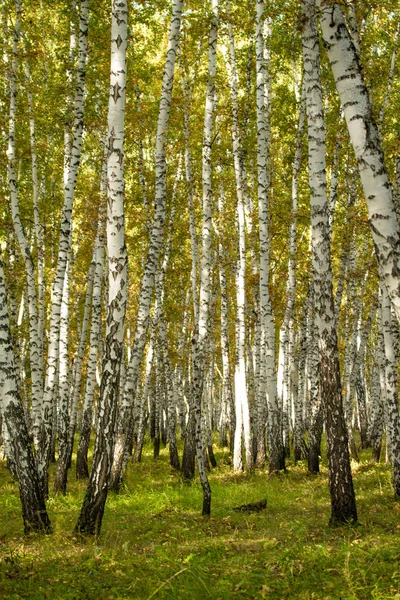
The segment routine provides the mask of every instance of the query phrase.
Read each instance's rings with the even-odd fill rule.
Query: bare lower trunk
[[[8,317],[6,292],[2,261],[0,255],[0,404],[5,426],[9,435],[9,443],[8,447],[9,457],[13,463],[19,486],[25,534],[35,531],[50,533],[51,529],[50,521],[46,511],[44,495],[40,485],[37,469],[27,429],[20,395],[16,384],[17,378]]]

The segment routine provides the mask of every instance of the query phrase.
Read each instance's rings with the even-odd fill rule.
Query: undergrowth
[[[217,451],[218,467],[210,473],[212,492],[212,516],[208,519],[200,516],[202,496],[198,479],[188,486],[168,467],[168,452],[164,448],[158,461],[152,458],[152,449],[147,446],[141,464],[131,464],[121,494],[109,494],[100,537],[83,542],[74,538],[72,531],[78,516],[86,486],[85,482],[74,480],[74,464],[69,476],[69,490],[66,496],[50,495],[48,508],[54,531],[53,535],[24,537],[17,486],[4,466],[0,464],[0,598],[7,600],[51,600],[204,599],[266,598],[277,599],[400,599],[400,506],[393,499],[390,467],[384,464],[371,464],[367,453],[363,454],[360,464],[352,464],[360,525],[329,528],[330,507],[326,468],[323,464],[320,475],[308,475],[305,463],[294,465],[289,462],[287,472],[270,477],[265,469],[249,475],[233,475],[226,451]],[[234,512],[233,507],[267,498],[267,509],[260,513],[251,514]]]

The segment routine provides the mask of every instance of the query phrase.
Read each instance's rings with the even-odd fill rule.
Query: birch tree
[[[378,130],[373,115],[369,92],[364,80],[357,51],[346,25],[342,10],[338,3],[324,0],[316,0],[320,13],[320,21],[324,43],[326,48],[357,162],[369,214],[369,225],[374,243],[381,280],[386,286],[398,320],[400,321],[400,231],[390,184],[385,164]]]
[[[81,4],[79,28],[79,41],[78,62],[73,113],[74,127],[71,153],[65,157],[64,176],[64,201],[60,229],[60,233],[56,272],[52,287],[52,302],[49,329],[46,375],[45,379],[42,414],[40,451],[38,457],[38,466],[41,483],[46,494],[48,489],[48,469],[51,453],[51,443],[53,422],[52,418],[57,380],[60,327],[60,317],[64,282],[71,242],[72,213],[79,167],[80,163],[83,137],[83,125],[88,29],[88,0],[81,0]]]
[[[82,411],[82,419],[79,443],[77,451],[76,470],[77,479],[88,477],[89,473],[87,461],[87,456],[90,440],[90,435],[92,422],[93,406],[96,383],[96,372],[101,330],[101,307],[102,285],[104,270],[104,241],[103,220],[100,216],[93,255],[93,262],[95,266],[93,284],[93,292],[91,300],[91,306],[92,312],[89,345],[90,349],[88,358],[84,396]],[[102,189],[103,194],[106,195],[106,172]]]
[[[50,533],[51,529],[50,521],[46,511],[45,500],[40,484],[36,465],[26,425],[23,407],[17,385],[17,374],[11,337],[7,305],[7,299],[2,259],[0,255],[0,403],[4,424],[8,434],[8,447],[18,480],[25,534],[35,531]]]
[[[244,443],[246,459],[246,470],[250,471],[253,466],[252,445],[250,424],[249,400],[247,391],[246,368],[246,328],[245,319],[246,297],[245,289],[246,273],[246,234],[245,211],[245,176],[241,154],[242,153],[239,123],[238,84],[235,45],[232,24],[228,22],[228,47],[222,46],[226,60],[232,107],[232,146],[236,188],[237,202],[238,248],[238,258],[236,271],[237,337],[236,358],[234,384],[235,388],[235,405],[236,423],[234,443],[234,452],[233,467],[235,471],[243,471],[242,456],[242,435],[244,438]]]
[[[21,30],[21,22],[22,4],[20,0],[16,0],[15,4],[16,10],[16,17],[13,32],[12,57],[9,72],[9,88],[10,98],[9,115],[7,161],[7,169],[9,190],[11,202],[11,215],[16,237],[25,266],[26,277],[27,303],[29,322],[29,347],[32,384],[32,414],[33,420],[32,427],[35,450],[39,449],[39,436],[41,417],[41,401],[43,393],[43,362],[41,336],[39,322],[36,282],[36,275],[29,243],[20,217],[16,164],[16,151],[15,146],[17,97],[18,91],[17,87],[18,59]]]
[[[124,205],[124,118],[126,91],[126,58],[128,15],[128,8],[126,0],[113,0],[111,18],[111,65],[109,103],[108,107],[107,168],[107,225],[106,229],[108,264],[108,293],[106,327],[106,333],[104,344],[97,430],[92,467],[85,497],[75,529],[77,533],[84,535],[92,535],[100,533],[112,465],[114,445],[114,432],[121,363],[123,354],[124,330],[127,296],[127,256],[125,244]]]
[[[258,0],[256,4],[257,14],[257,36],[256,41],[257,63],[257,158],[258,180],[257,184],[258,198],[259,233],[260,255],[260,314],[261,336],[261,353],[264,358],[265,363],[262,367],[260,377],[264,382],[263,387],[266,391],[268,410],[267,432],[269,471],[272,472],[284,469],[285,461],[281,431],[280,414],[277,395],[277,381],[275,361],[275,341],[274,322],[269,291],[269,232],[268,228],[269,210],[270,174],[269,152],[267,132],[268,125],[265,104],[265,77],[263,28],[265,16],[265,8],[263,0]]]
[[[151,305],[153,297],[155,276],[159,265],[159,260],[164,238],[164,227],[166,215],[167,180],[166,165],[166,146],[176,59],[179,41],[183,0],[174,0],[172,12],[159,108],[156,139],[155,158],[155,190],[154,213],[150,236],[149,247],[141,283],[137,320],[131,356],[128,369],[124,395],[128,401],[119,415],[115,451],[113,473],[113,478],[116,482],[121,480],[127,435],[132,417],[132,405],[138,382],[147,335]]]
[[[325,131],[321,85],[318,34],[314,0],[302,0],[303,20],[303,33],[302,37],[308,130],[308,158],[312,235],[312,257],[315,311],[320,363],[320,388],[323,405],[328,451],[329,486],[331,501],[331,523],[353,521],[357,521],[357,515],[350,463],[346,429],[342,405],[339,358],[337,342],[337,334],[334,324],[334,310],[330,248],[329,214],[326,190],[325,145]]]
[[[385,359],[382,371],[383,386],[385,389],[385,397],[384,410],[386,418],[387,445],[393,470],[393,484],[394,494],[396,498],[400,498],[400,418],[398,400],[398,360],[392,328],[392,318],[390,301],[386,287],[383,283],[381,286],[381,298],[380,309],[381,324],[383,332],[384,352]]]
[[[209,515],[211,510],[211,490],[206,472],[204,456],[205,451],[202,427],[202,401],[205,381],[206,361],[206,347],[208,335],[208,327],[211,296],[211,258],[212,222],[212,203],[213,197],[211,173],[211,153],[213,134],[213,119],[215,104],[216,57],[218,29],[218,0],[212,0],[211,7],[211,22],[209,35],[208,58],[208,75],[203,133],[202,160],[202,186],[203,190],[202,213],[201,248],[199,307],[199,321],[192,342],[193,376],[191,394],[191,411],[194,415],[195,427],[196,452],[199,475],[203,491],[203,502],[202,515]]]

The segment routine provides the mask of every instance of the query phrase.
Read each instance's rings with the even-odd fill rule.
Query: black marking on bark
[[[119,94],[120,89],[122,89],[118,82],[118,80],[114,85],[113,87],[112,85],[113,92],[111,95],[113,99],[115,104],[116,104],[118,100],[121,96],[120,92]],[[113,130],[114,132],[114,127]]]

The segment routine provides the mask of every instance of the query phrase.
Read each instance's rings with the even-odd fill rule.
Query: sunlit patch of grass
[[[120,494],[109,494],[101,536],[83,542],[74,538],[72,533],[85,491],[85,482],[75,480],[73,468],[70,473],[69,491],[65,496],[50,494],[48,507],[54,530],[54,535],[23,537],[17,486],[4,467],[0,465],[0,596],[7,600],[30,599],[102,600],[115,599],[228,599],[232,598],[373,599],[400,598],[400,505],[392,499],[390,466],[368,462],[368,452],[363,452],[360,463],[354,467],[354,483],[358,500],[359,526],[328,527],[330,508],[326,464],[322,463],[320,475],[308,475],[304,462],[294,466],[289,460],[287,473],[270,476],[265,468],[250,474],[234,474],[226,460],[226,451],[217,451],[218,467],[209,474],[213,493],[211,518],[200,517],[202,494],[198,478],[188,486],[168,465],[168,452],[164,448],[158,461],[152,458],[152,450],[149,444],[145,448],[142,464],[131,464]],[[257,514],[236,513],[233,507],[267,498],[267,509]]]

